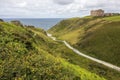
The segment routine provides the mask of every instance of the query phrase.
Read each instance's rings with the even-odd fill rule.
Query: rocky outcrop
[[[4,20],[2,19],[0,19],[0,22],[4,22]]]
[[[36,27],[32,25],[25,25],[25,27],[34,28]]]
[[[11,23],[17,26],[19,26],[23,27],[23,25],[20,21],[16,20],[12,21],[11,22]]]

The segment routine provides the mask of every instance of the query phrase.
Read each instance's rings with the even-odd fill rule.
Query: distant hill
[[[62,21],[54,26],[50,29],[47,31],[55,36],[59,39],[65,40],[67,41],[73,46],[78,49],[82,52],[93,57],[100,59],[118,66],[120,66],[120,33],[120,16],[102,17],[97,17],[85,16],[87,17],[79,18],[72,18],[65,20]],[[114,80],[116,79],[111,79]]]
[[[63,53],[68,55],[70,54],[74,54],[73,52],[66,47],[61,43],[56,42],[52,40],[48,37],[47,38],[46,33],[44,30],[32,27],[17,26],[11,23],[1,22],[0,23],[0,80],[107,80],[102,77],[98,76],[98,75],[78,66],[67,60],[67,56],[60,55]]]

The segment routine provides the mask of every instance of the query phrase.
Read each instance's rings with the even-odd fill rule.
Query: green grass
[[[65,40],[67,41],[73,46],[81,51],[86,54],[94,57],[100,59],[118,66],[120,66],[120,61],[118,59],[120,58],[119,54],[120,46],[120,27],[120,16],[102,17],[92,17],[88,16],[86,17],[77,19],[75,18],[72,19],[72,21],[68,19],[64,21],[64,20],[59,23],[55,26],[53,27],[49,30],[47,31],[51,33],[59,39]],[[103,75],[101,76],[106,76],[108,79],[117,80],[120,78],[120,73],[118,73],[115,71],[109,70],[111,69],[104,68],[104,66],[98,64],[94,66],[92,66],[92,68],[96,67],[95,69],[91,69],[91,71],[95,72],[100,75],[97,71],[102,71],[103,69]],[[93,65],[94,62],[92,62],[89,60],[85,60],[86,64],[85,62],[84,65],[89,66],[86,68],[90,67],[91,63]],[[83,66],[83,64],[82,64],[76,63],[80,66]],[[61,22],[63,23],[65,24],[61,24]],[[79,62],[82,62],[79,60],[78,58]],[[67,26],[62,26],[65,25]],[[73,61],[76,62],[78,61]],[[105,71],[105,75],[104,73]]]
[[[88,31],[85,36],[83,40],[76,45],[80,45],[82,50],[83,48],[84,50],[84,51],[88,52],[88,54],[92,56],[92,55],[98,58],[99,59],[104,60],[111,63],[116,65],[119,66],[120,66],[120,61],[117,60],[120,58],[119,54],[120,50],[119,52],[120,48],[119,49],[120,45],[119,47],[120,43],[120,40],[119,42],[120,38],[119,36],[120,34],[120,23],[118,22],[111,22],[113,23],[108,23],[104,25],[103,25],[99,28],[94,31]]]
[[[104,18],[104,20],[113,21],[120,21],[120,16],[111,16],[113,17],[108,17]]]
[[[90,71],[79,66],[78,67],[76,63],[75,65],[75,58],[71,57],[74,53],[61,43],[55,42],[48,37],[46,35],[45,31],[41,29],[25,27],[16,26],[12,24],[4,22],[0,22],[0,80],[106,80],[105,78],[101,77],[94,73],[90,72]],[[61,55],[64,53],[65,53],[65,55]]]
[[[80,33],[82,33],[80,34],[85,33],[81,31],[83,30],[76,30],[68,33],[69,35],[66,34],[60,37],[60,39],[63,39],[68,41],[72,44],[76,44],[77,43],[79,39],[78,40]]]
[[[80,50],[82,49],[88,53],[89,55],[94,56],[98,58],[114,64],[119,66],[120,62],[116,60],[120,57],[118,54],[119,54],[119,39],[120,21],[115,21],[115,20],[112,22],[106,21],[102,19],[109,19],[107,18],[111,19],[115,18],[119,19],[120,18],[115,16],[113,17],[102,18],[98,19],[100,18],[89,20],[89,18],[87,23],[83,22],[82,25],[79,25],[74,23],[74,25],[75,26],[72,26],[72,30],[70,32],[69,28],[72,23],[65,27],[64,28],[63,30],[61,29],[60,30],[55,27],[59,27],[60,29],[60,26],[52,27],[55,28],[56,30],[57,31],[52,31],[52,28],[51,28],[49,32],[54,33],[53,35],[58,36],[59,39],[63,39],[66,40],[72,44],[72,45],[77,46]],[[108,54],[109,55],[111,55],[107,58],[106,58]],[[61,31],[64,33],[59,33],[59,31]],[[111,60],[112,56],[114,56],[113,60],[112,58]],[[80,22],[83,20],[79,20]],[[76,28],[77,27],[73,27],[76,26],[78,27]],[[74,22],[74,20],[72,21]],[[105,55],[106,57],[104,57]],[[67,23],[67,20],[66,21]]]

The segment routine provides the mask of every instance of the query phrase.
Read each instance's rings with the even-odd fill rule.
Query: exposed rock
[[[25,25],[25,27],[34,28],[36,27],[32,25]]]
[[[4,22],[4,20],[2,19],[0,19],[0,22]]]
[[[12,21],[11,22],[11,23],[17,26],[19,26],[23,27],[23,25],[20,21],[16,20]]]

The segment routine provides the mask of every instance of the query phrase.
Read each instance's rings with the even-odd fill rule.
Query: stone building
[[[105,13],[104,10],[100,9],[96,10],[92,10],[91,12],[91,16],[100,16],[98,17],[107,16],[116,16],[120,15],[120,13]]]
[[[113,16],[113,13],[105,13],[104,16]]]
[[[100,9],[96,10],[92,10],[91,12],[91,16],[104,16],[104,10]]]

